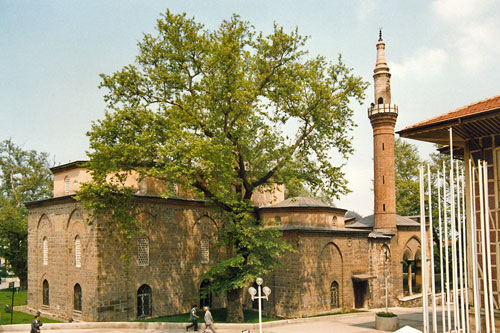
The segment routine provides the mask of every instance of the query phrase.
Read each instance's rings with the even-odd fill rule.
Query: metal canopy
[[[449,144],[449,128],[452,127],[454,136],[454,145],[464,148],[466,140],[476,138],[488,136],[500,133],[500,108],[482,113],[469,115],[449,120],[423,124],[409,127],[397,132],[401,137],[441,144]]]

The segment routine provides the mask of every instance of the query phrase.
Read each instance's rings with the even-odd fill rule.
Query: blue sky
[[[298,28],[301,34],[311,36],[307,46],[312,55],[320,54],[334,61],[341,52],[345,62],[368,81],[372,83],[372,72],[375,62],[378,28],[383,27],[388,62],[392,73],[392,102],[399,105],[397,130],[425,119],[500,93],[500,19],[500,0],[447,0],[419,1],[415,0],[287,1],[234,0],[204,1],[133,1],[129,0],[43,1],[0,0],[0,140],[10,138],[25,148],[50,152],[58,164],[85,158],[88,140],[85,134],[93,120],[101,118],[104,112],[103,91],[98,89],[100,72],[109,74],[132,62],[137,52],[137,42],[145,32],[153,34],[156,18],[168,8],[174,12],[185,12],[212,29],[235,12],[251,22],[259,31],[270,32],[274,21],[288,29]],[[340,207],[355,210],[363,214],[372,214],[372,150],[371,129],[366,110],[373,97],[373,88],[371,84],[364,105],[355,107],[355,121],[358,125],[353,133],[356,152],[347,162],[346,173],[353,192],[335,203]],[[434,150],[430,144],[418,144],[423,157]]]

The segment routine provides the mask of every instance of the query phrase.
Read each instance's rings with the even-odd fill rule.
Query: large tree
[[[124,174],[132,170],[142,177],[152,177],[190,189],[219,209],[224,218],[218,237],[220,246],[230,249],[228,257],[216,263],[204,276],[210,278],[215,292],[225,292],[228,300],[228,321],[243,321],[241,298],[243,288],[258,275],[272,271],[279,263],[280,256],[290,248],[276,228],[265,228],[256,217],[250,200],[254,192],[275,183],[304,183],[310,188],[337,197],[348,190],[341,168],[344,160],[351,152],[352,100],[362,101],[367,84],[339,59],[333,63],[320,56],[310,57],[304,47],[307,40],[295,31],[287,32],[276,24],[270,34],[257,33],[252,25],[236,15],[222,22],[218,28],[210,30],[185,15],[175,15],[168,11],[157,21],[156,35],[146,34],[138,44],[139,52],[135,62],[110,75],[102,74],[101,87],[106,88],[107,111],[104,119],[95,122],[88,134],[90,138],[89,167],[92,171],[95,182],[82,186],[79,196],[95,214],[107,214],[116,231],[122,233],[137,232],[135,215],[128,213],[133,204],[132,196],[136,189],[123,186]]]
[[[48,153],[39,153],[33,150],[24,150],[10,140],[0,141],[0,254],[6,261],[8,266],[20,280],[21,289],[27,289],[27,237],[28,233],[27,220],[28,212],[23,202],[45,199],[52,196],[52,176],[50,171]]]

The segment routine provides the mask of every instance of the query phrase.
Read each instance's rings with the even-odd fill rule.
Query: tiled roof
[[[500,108],[500,95],[499,95],[462,107],[450,112],[431,118],[405,128],[400,132],[428,125],[435,124],[449,120],[456,119],[477,114],[493,110]]]
[[[360,220],[359,220],[352,224],[348,225],[345,226],[348,228],[373,228],[374,220],[374,215],[369,215]],[[397,215],[396,216],[396,225],[399,226],[408,226],[417,227],[421,224],[413,220],[408,217]]]
[[[274,204],[269,207],[277,208],[280,207],[280,208],[289,207],[322,207],[333,208],[333,207],[329,205],[318,199],[307,197],[293,197],[280,202]]]

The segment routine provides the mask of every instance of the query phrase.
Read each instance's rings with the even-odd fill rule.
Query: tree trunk
[[[20,290],[24,291],[27,290],[28,285],[27,281],[27,277],[25,276],[21,277],[19,277],[20,281]]]
[[[241,297],[243,289],[239,287],[238,289],[232,290],[227,292],[228,308],[226,322],[232,322],[237,323],[244,322],[244,317],[243,308],[241,300]]]

